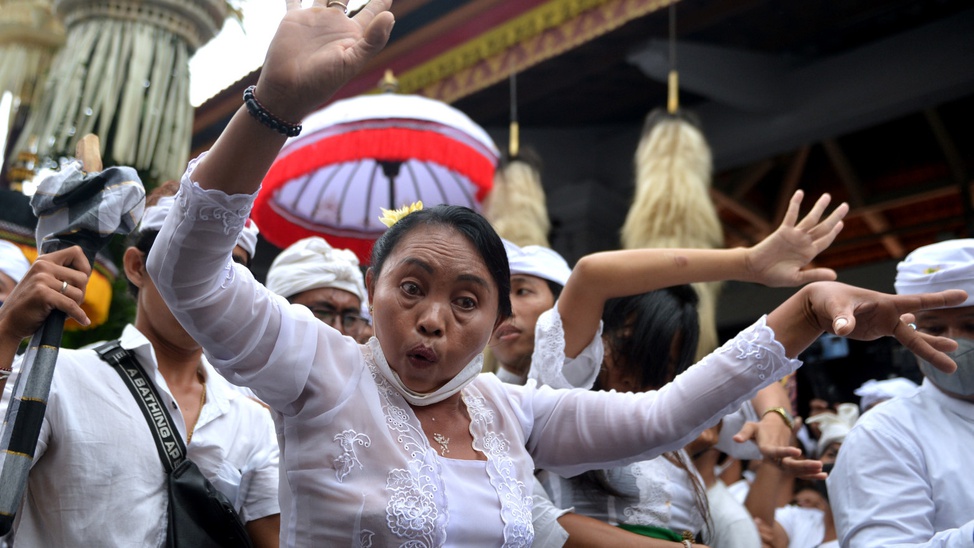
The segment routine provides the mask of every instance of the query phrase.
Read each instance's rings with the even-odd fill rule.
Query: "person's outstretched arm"
[[[957,306],[967,298],[965,291],[956,290],[914,295],[889,295],[835,282],[816,282],[804,287],[768,315],[659,390],[639,394],[509,387],[512,398],[527,397],[526,412],[534,415],[534,426],[527,445],[539,467],[569,477],[587,469],[620,465],[653,457],[684,445],[765,386],[794,371],[801,364],[794,358],[825,332],[860,340],[870,340],[891,335],[921,358],[949,372],[957,367],[945,352],[957,349],[956,341],[919,332],[908,326],[914,311]],[[568,445],[574,449],[569,455],[561,449]]]
[[[354,375],[360,354],[357,344],[315,320],[305,307],[292,306],[257,283],[245,268],[235,268],[229,256],[246,219],[261,181],[285,142],[285,136],[256,119],[243,104],[207,154],[189,164],[175,204],[160,232],[146,262],[148,272],[173,315],[206,352],[214,366],[235,384],[251,387],[262,400],[284,414],[297,413],[309,402],[326,408],[341,397],[340,383],[327,384],[334,391],[311,398],[300,398],[314,373],[311,363],[331,363],[328,372],[316,372],[334,380]],[[325,8],[323,0],[303,9],[299,0],[288,0],[286,13],[271,44],[255,90],[256,99],[274,118],[295,124],[322,104],[384,46],[393,23],[389,0],[373,0],[351,19],[338,7]],[[277,364],[288,363],[287,371],[278,369]]]
[[[822,217],[831,199],[827,193],[819,198],[809,213],[799,221],[799,209],[803,196],[802,191],[797,191],[792,198],[783,221],[776,231],[751,248],[719,249],[682,249],[650,248],[603,252],[585,256],[576,265],[557,303],[564,327],[566,357],[573,358],[589,344],[598,329],[605,302],[612,298],[634,295],[681,284],[730,280],[754,282],[774,287],[796,286],[815,281],[834,280],[837,274],[832,270],[824,268],[803,269],[820,253],[830,245],[843,227],[842,220],[849,209],[844,202],[823,220]]]

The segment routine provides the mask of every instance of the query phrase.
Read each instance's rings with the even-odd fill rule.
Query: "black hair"
[[[501,320],[510,317],[512,313],[510,298],[510,270],[506,252],[501,239],[486,219],[471,209],[461,206],[439,205],[434,207],[413,212],[405,216],[388,229],[373,245],[371,256],[370,267],[376,280],[380,277],[385,260],[395,249],[404,236],[419,226],[441,225],[451,227],[468,239],[482,258],[498,289],[498,313]]]
[[[551,292],[553,297],[553,301],[557,302],[563,289],[562,285],[550,280],[545,279],[546,284]]]
[[[694,362],[699,336],[699,325],[697,309],[698,297],[691,285],[681,285],[641,294],[608,300],[603,311],[604,332],[607,345],[616,358],[615,363],[622,365],[636,382],[639,389],[657,389],[671,381]],[[675,356],[671,356],[671,343],[676,336],[681,336],[679,347]]]
[[[128,247],[135,247],[147,257],[159,233],[159,230],[150,229],[148,230],[138,230],[130,235],[129,240]],[[140,289],[129,280],[127,280],[128,291],[131,296],[137,300]]]
[[[657,389],[670,382],[693,364],[699,338],[699,325],[697,309],[699,297],[691,285],[680,285],[632,296],[613,299],[606,302],[602,317],[606,344],[614,354],[616,364],[623,367],[636,382],[637,390]],[[709,530],[713,530],[706,490],[692,470],[691,463],[685,462],[678,452],[668,452],[661,456],[686,472],[692,483],[695,503]],[[604,470],[592,470],[581,475],[583,486],[617,497],[625,496],[612,486]],[[680,336],[680,342],[675,355],[671,356],[673,339]],[[597,381],[594,389],[600,389]]]

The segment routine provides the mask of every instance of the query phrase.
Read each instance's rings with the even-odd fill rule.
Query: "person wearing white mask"
[[[369,324],[369,320],[363,316],[363,306],[367,301],[365,286],[357,257],[350,250],[333,248],[327,241],[320,237],[309,237],[296,242],[280,253],[272,263],[267,275],[267,288],[292,303],[306,306],[316,318],[345,335],[358,339]]]
[[[916,313],[915,327],[919,332],[952,338],[960,347],[950,354],[958,366],[953,374],[942,373],[925,361],[917,360],[926,380],[914,393],[891,400],[864,414],[846,438],[832,473],[827,482],[840,542],[843,547],[904,546],[971,547],[974,543],[974,491],[970,486],[970,450],[974,445],[974,351],[974,257],[974,239],[958,239],[925,246],[914,251],[898,265],[895,287],[898,294],[909,295],[950,287],[968,290],[969,299],[955,306]]]
[[[20,248],[11,242],[4,240],[0,240],[0,306],[7,297],[24,276],[29,268],[30,264]]]

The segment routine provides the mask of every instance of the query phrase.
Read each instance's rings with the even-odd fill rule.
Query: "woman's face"
[[[378,279],[369,271],[367,282],[372,299],[374,333],[390,366],[409,389],[422,393],[432,392],[452,379],[477,355],[483,351],[498,321],[498,288],[479,253],[468,239],[451,227],[439,225],[417,227],[403,237],[385,261]]]

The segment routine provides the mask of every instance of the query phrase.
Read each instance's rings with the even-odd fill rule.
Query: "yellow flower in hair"
[[[414,211],[418,211],[423,209],[423,205],[422,201],[418,201],[410,205],[394,210],[388,210],[384,208],[380,208],[382,215],[379,219],[383,224],[390,228],[401,219]]]

